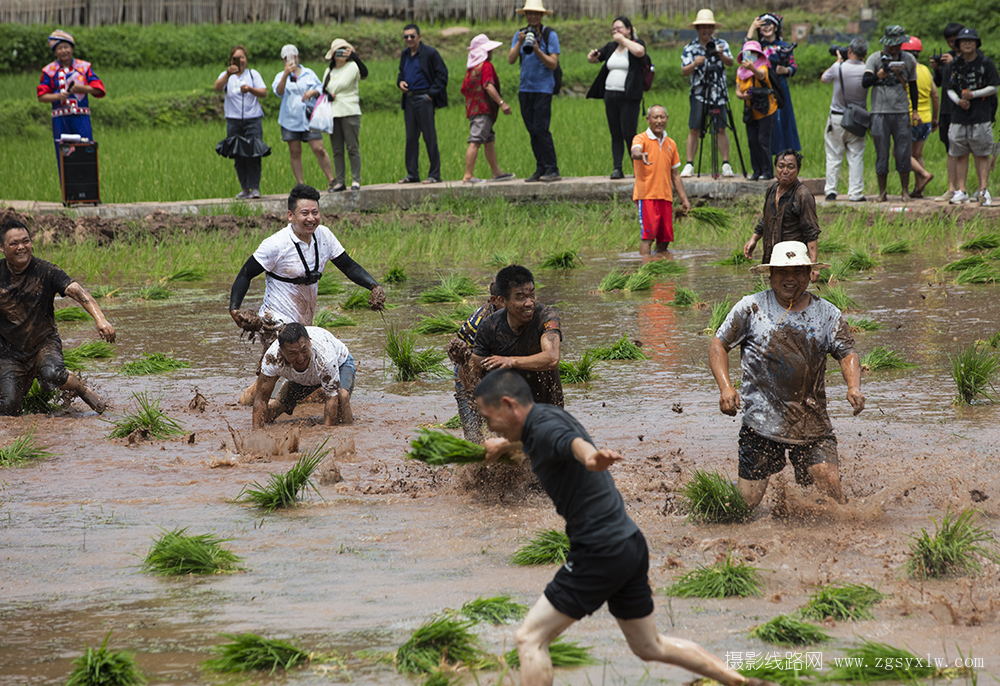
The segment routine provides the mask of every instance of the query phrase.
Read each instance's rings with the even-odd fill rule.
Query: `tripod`
[[[704,150],[703,143],[711,125],[711,134],[710,155],[712,174],[712,178],[720,178],[720,165],[718,145],[718,135],[715,130],[714,123],[722,116],[724,124],[723,133],[726,128],[732,131],[732,137],[738,156],[742,173],[746,177],[745,165],[729,102],[729,94],[726,86],[724,68],[718,57],[714,57],[706,66],[705,76],[702,83],[702,96],[714,92],[720,92],[724,95],[722,104],[710,105],[703,100],[704,105],[699,137],[698,167],[697,176],[701,175],[702,154]]]

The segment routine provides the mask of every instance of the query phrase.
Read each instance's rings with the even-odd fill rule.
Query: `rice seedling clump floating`
[[[541,268],[552,269],[573,269],[579,266],[579,256],[577,250],[569,250],[561,252],[555,253],[546,257],[541,264]]]
[[[758,638],[766,642],[778,645],[794,646],[812,645],[830,640],[829,634],[817,626],[796,619],[787,615],[778,615],[767,622],[753,628],[747,634],[752,638]]]
[[[661,259],[656,259],[645,263],[638,271],[646,273],[655,276],[673,275],[682,273],[686,270],[681,263],[675,260]]]
[[[194,265],[181,268],[164,277],[161,281],[168,282],[193,282],[202,281],[206,279],[208,275],[208,269],[203,265]]]
[[[823,621],[828,617],[838,621],[858,621],[875,619],[870,608],[888,596],[870,586],[863,584],[837,584],[819,588],[811,595],[808,602],[800,611],[801,617]]]
[[[138,668],[132,654],[124,651],[112,652],[107,647],[111,634],[110,630],[100,648],[96,651],[87,644],[84,654],[72,662],[74,666],[65,686],[141,686],[147,683],[147,679]]]
[[[846,292],[842,286],[831,286],[826,288],[821,297],[829,302],[842,311],[849,309],[858,309],[858,304]]]
[[[277,509],[295,506],[308,487],[318,494],[320,493],[310,478],[321,462],[329,453],[331,449],[325,449],[327,438],[319,446],[312,450],[303,453],[292,468],[281,474],[270,474],[266,483],[253,482],[244,486],[235,499],[238,502],[247,502],[269,513]]]
[[[89,292],[94,298],[113,298],[122,288],[110,285],[97,285],[90,289]]]
[[[957,272],[962,271],[970,268],[982,266],[988,264],[987,258],[978,254],[964,257],[949,263],[942,267],[942,271]]]
[[[418,302],[425,303],[462,302],[465,298],[475,295],[479,290],[470,278],[462,275],[450,275],[443,278],[439,285],[421,293],[418,297]]]
[[[458,332],[464,322],[456,319],[450,314],[445,314],[430,316],[424,318],[414,326],[414,331],[419,334],[424,335],[447,334],[453,334]]]
[[[998,398],[992,381],[1000,369],[1000,356],[988,347],[977,343],[964,349],[954,356],[949,355],[950,372],[957,388],[957,395],[953,402],[957,404],[970,404],[980,395],[992,403]]]
[[[553,667],[577,667],[598,664],[597,660],[591,655],[590,648],[579,644],[560,635],[549,644],[549,651]],[[518,652],[516,648],[508,651],[504,657],[509,667],[513,669],[519,669],[520,665]]]
[[[1000,248],[1000,234],[994,233],[978,237],[970,240],[960,245],[960,250],[971,251],[983,250]]]
[[[172,297],[172,292],[169,290],[157,284],[153,284],[139,289],[135,295],[135,299],[147,301],[154,300],[164,300]]]
[[[598,287],[598,291],[606,292],[624,289],[629,277],[627,273],[620,269],[616,268],[604,276]]]
[[[342,304],[342,309],[347,310],[363,310],[368,308],[369,293],[365,290],[361,289],[355,289]]]
[[[181,423],[167,415],[160,407],[159,399],[151,399],[145,391],[139,393],[132,393],[132,398],[135,402],[137,408],[132,412],[126,412],[119,420],[105,420],[113,425],[109,438],[124,438],[136,432],[144,436],[160,440],[164,440],[177,436],[183,435],[185,431]]]
[[[444,432],[421,428],[416,430],[419,435],[410,442],[411,450],[407,455],[407,459],[414,459],[433,466],[441,466],[449,464],[464,464],[482,462],[485,458],[485,447]]]
[[[731,553],[724,560],[710,566],[701,565],[684,575],[664,590],[667,595],[678,597],[719,598],[756,596],[761,594],[762,584],[759,571],[742,562],[733,563]]]
[[[630,292],[634,292],[648,290],[652,287],[654,280],[653,275],[647,272],[639,271],[630,275],[625,283],[624,290]]]
[[[191,367],[190,363],[173,358],[161,353],[144,353],[142,357],[131,362],[123,363],[119,368],[120,373],[126,376],[139,376],[170,372],[178,369]]]
[[[882,245],[879,249],[879,253],[884,255],[893,254],[906,254],[911,252],[911,246],[908,240],[901,240]]]
[[[328,309],[324,309],[315,313],[313,320],[313,326],[325,328],[335,328],[342,327],[357,326],[357,322],[346,316]]]
[[[440,426],[446,429],[457,429],[462,428],[461,419],[460,415],[456,414],[449,419]]]
[[[854,248],[848,255],[843,262],[845,268],[854,271],[862,271],[871,269],[877,266],[878,262],[866,252],[859,248]]]
[[[733,304],[728,293],[723,301],[713,304],[708,325],[703,332],[709,335],[714,335],[717,330],[725,321],[729,313],[732,310]]]
[[[593,368],[594,361],[588,351],[575,363],[563,360],[559,361],[558,365],[561,381],[566,384],[585,383],[590,381],[594,377]]]
[[[63,353],[64,365],[72,371],[78,371],[84,369],[83,364],[84,360],[109,358],[114,355],[115,349],[112,344],[99,340],[85,343],[73,348],[64,349]]]
[[[317,283],[318,295],[322,296],[327,295],[335,295],[344,292],[344,288],[338,283],[330,273],[324,273],[323,275]]]
[[[267,639],[253,633],[235,634],[222,634],[230,642],[212,647],[212,651],[218,656],[203,662],[203,666],[212,671],[230,673],[267,670],[272,675],[279,669],[286,671],[309,661],[309,654],[288,641],[273,639]]]
[[[479,597],[462,605],[458,613],[471,621],[478,623],[488,623],[494,625],[499,625],[523,618],[528,610],[528,606],[512,601],[508,595],[502,595],[487,598]]]
[[[899,353],[881,346],[876,346],[861,359],[861,367],[863,371],[894,370],[904,369],[916,367],[917,365],[908,361]]]
[[[439,668],[443,663],[451,665],[464,664],[474,668],[483,664],[486,658],[477,638],[470,630],[474,623],[470,620],[461,620],[451,616],[439,616],[420,626],[403,645],[399,647],[395,654],[394,663],[398,671],[405,674],[412,673],[429,673]]]
[[[875,331],[880,330],[883,328],[882,324],[867,317],[856,318],[848,316],[847,321],[852,332],[867,331]]]
[[[389,284],[395,284],[405,282],[408,278],[403,268],[398,266],[392,266],[386,273],[383,278],[383,282]]]
[[[709,472],[695,469],[692,478],[682,489],[682,499],[689,518],[695,521],[706,523],[739,523],[748,520],[753,512],[733,482],[716,472]]]
[[[733,251],[731,255],[723,259],[711,263],[714,264],[724,266],[741,266],[752,263],[752,260],[746,257],[742,248],[738,248]]]
[[[940,670],[926,659],[919,657],[907,650],[896,648],[887,644],[862,639],[862,644],[845,651],[847,659],[839,662],[825,676],[825,680],[832,682],[854,682],[869,683],[875,681],[901,681],[905,683],[914,684],[921,680],[945,675],[945,670]],[[946,670],[952,677],[962,673],[962,669]]]
[[[448,375],[448,370],[442,363],[446,356],[444,352],[434,348],[430,348],[420,351],[416,350],[415,334],[412,330],[400,329],[391,324],[386,331],[386,346],[385,351],[387,356],[395,367],[394,379],[399,382],[406,382],[413,381],[419,378],[421,374],[443,377]]]
[[[51,457],[52,453],[37,444],[36,439],[35,428],[33,427],[16,438],[12,442],[0,449],[0,468],[25,465],[30,462]]]
[[[977,524],[978,512],[969,509],[965,510],[955,518],[948,507],[940,525],[933,519],[935,530],[934,535],[922,528],[919,536],[911,536],[910,557],[905,566],[911,576],[923,578],[937,578],[956,575],[977,575],[983,570],[980,558],[1000,564],[1000,555],[997,551],[997,542],[990,530]]]
[[[959,271],[955,278],[955,283],[960,285],[969,284],[974,284],[995,283],[1000,278],[1000,274],[988,264],[980,264],[969,268]]]
[[[91,318],[89,314],[80,307],[72,306],[56,309],[54,312],[54,319],[58,322],[85,321]]]
[[[232,539],[221,539],[211,534],[187,535],[187,528],[181,528],[171,531],[164,531],[160,539],[154,539],[154,543],[141,564],[144,571],[166,576],[189,575],[206,575],[232,573],[241,570],[242,558],[221,546]]]
[[[594,361],[619,360],[640,360],[649,359],[649,356],[644,353],[639,346],[623,334],[621,338],[610,346],[593,348],[587,351]]]
[[[685,287],[677,286],[675,290],[674,300],[667,304],[677,307],[690,307],[701,301],[697,293],[691,289]]]
[[[570,547],[569,539],[564,532],[552,529],[546,529],[538,532],[527,544],[516,551],[512,557],[512,562],[517,565],[563,564],[566,560]]]

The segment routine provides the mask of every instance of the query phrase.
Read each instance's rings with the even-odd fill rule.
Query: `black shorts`
[[[810,485],[814,481],[807,471],[812,465],[825,463],[838,466],[837,440],[834,435],[806,444],[786,444],[762,436],[750,427],[744,424],[739,432],[739,465],[738,472],[741,479],[754,481],[765,479],[771,475],[779,472],[786,466],[786,449],[790,461],[794,469],[796,482],[801,485]]]
[[[37,377],[42,391],[49,392],[63,386],[68,379],[68,373],[64,363],[61,340],[58,334],[52,334],[41,346],[34,356],[23,359],[16,359],[6,354],[0,354],[0,414],[11,416],[21,415],[21,405],[33,382]]]
[[[701,130],[704,120],[706,109],[709,113],[713,126],[709,132],[723,132],[727,126],[726,117],[726,106],[722,104],[718,105],[710,105],[705,103],[691,95],[689,99],[690,106],[689,121],[689,129],[696,130]]]
[[[587,546],[571,549],[566,562],[545,589],[544,595],[557,610],[577,620],[593,613],[607,601],[609,612],[616,618],[626,620],[642,618],[651,614],[654,609],[651,588],[648,581],[649,556],[646,542],[641,532],[637,530],[631,537],[607,545]]]

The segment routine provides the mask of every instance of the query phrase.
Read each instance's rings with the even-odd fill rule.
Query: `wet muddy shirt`
[[[511,357],[527,357],[541,352],[541,338],[546,332],[555,331],[562,338],[558,314],[550,307],[538,303],[535,309],[532,320],[518,333],[514,333],[508,322],[506,309],[501,309],[482,321],[476,336],[473,354],[483,358],[495,355]],[[546,403],[562,407],[564,403],[562,386],[558,370],[534,371],[515,369],[527,382],[531,388],[534,401],[538,403]]]
[[[12,274],[5,260],[0,261],[0,354],[20,360],[34,356],[45,341],[57,334],[54,316],[54,298],[57,294],[64,297],[66,289],[73,281],[62,269],[48,262],[33,257],[24,271],[19,274]]]
[[[826,408],[825,379],[827,354],[839,361],[854,351],[854,342],[846,321],[839,310],[828,302],[810,294],[811,303],[801,312],[787,311],[779,305],[772,291],[766,290],[743,298],[732,310],[716,335],[727,349],[740,345],[742,376],[740,392],[743,398],[743,423],[764,436],[783,443],[804,444],[833,435],[833,430]]]
[[[562,408],[536,403],[528,413],[522,431],[523,450],[529,457],[532,470],[553,502],[557,511],[566,521],[566,533],[571,542],[571,547],[604,544],[620,541],[634,534],[639,529],[628,516],[621,496],[615,485],[612,475],[607,471],[591,472],[573,456],[571,445],[577,436],[590,443],[595,443],[579,422]]]
[[[340,366],[348,359],[349,351],[345,344],[324,328],[307,326],[306,330],[312,343],[312,358],[308,367],[302,372],[297,371],[281,357],[278,340],[271,344],[261,361],[261,374],[271,377],[280,377],[306,387],[320,386],[328,396],[336,395],[340,381]]]
[[[784,241],[799,241],[806,244],[817,239],[820,233],[814,197],[800,181],[796,180],[795,185],[789,190],[783,193],[776,206],[775,201],[777,194],[778,184],[774,183],[766,190],[763,214],[753,232],[762,236],[763,244],[763,264],[769,263],[772,249],[775,244]]]

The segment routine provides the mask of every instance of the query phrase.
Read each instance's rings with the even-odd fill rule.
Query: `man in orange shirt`
[[[683,187],[679,172],[680,160],[676,143],[664,133],[669,116],[663,106],[655,105],[648,110],[646,119],[649,126],[646,131],[635,136],[632,143],[631,152],[635,175],[633,198],[637,203],[641,229],[640,255],[650,255],[655,240],[657,253],[666,252],[673,237],[673,193],[675,188],[685,213],[690,210],[690,204]]]

